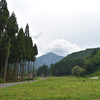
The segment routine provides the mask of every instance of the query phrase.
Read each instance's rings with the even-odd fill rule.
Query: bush
[[[3,79],[1,77],[0,79],[0,83],[3,83]]]
[[[86,72],[85,69],[82,68],[78,66],[76,66],[71,70],[71,74],[77,76],[81,76],[85,75]]]

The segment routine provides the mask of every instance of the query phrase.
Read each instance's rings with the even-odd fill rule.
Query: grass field
[[[91,80],[87,78],[78,77],[74,77],[69,76],[65,77],[51,77],[47,79],[38,81],[37,82],[29,83],[22,84],[9,87],[1,89],[0,90],[0,100],[100,100],[100,79],[96,80]]]

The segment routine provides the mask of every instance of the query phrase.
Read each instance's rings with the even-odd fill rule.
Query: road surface
[[[27,83],[39,81],[40,79],[39,80],[31,81],[20,82],[8,83],[4,83],[0,84],[0,89],[3,88],[11,86],[18,84]]]

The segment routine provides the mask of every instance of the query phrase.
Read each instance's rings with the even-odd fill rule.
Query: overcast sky
[[[82,49],[91,48],[100,47],[100,0],[7,0],[8,6],[10,13],[15,12],[19,26],[19,27],[23,27],[24,30],[26,25],[28,22],[30,29],[30,34],[33,40],[33,43],[36,43],[38,48],[39,55],[37,56],[40,56],[48,52],[53,52],[59,55],[64,56],[75,51],[84,50]]]

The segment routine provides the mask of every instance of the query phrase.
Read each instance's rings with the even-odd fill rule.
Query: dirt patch
[[[91,77],[88,79],[99,79],[99,77]]]

